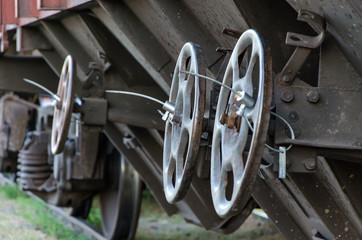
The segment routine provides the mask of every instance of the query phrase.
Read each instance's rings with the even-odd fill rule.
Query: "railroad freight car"
[[[355,0],[229,0],[223,1],[207,0],[1,0],[0,113],[0,171],[16,174],[19,187],[36,195],[49,204],[73,208],[73,215],[86,217],[93,196],[99,194],[104,238],[110,239],[132,239],[136,230],[143,183],[148,187],[159,204],[169,215],[178,214],[187,221],[211,230],[227,234],[237,230],[256,207],[262,208],[286,239],[362,239],[362,2]]]

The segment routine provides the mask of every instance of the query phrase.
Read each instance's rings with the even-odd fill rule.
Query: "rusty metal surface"
[[[51,192],[56,190],[56,184],[52,176],[52,171],[51,166],[48,161],[48,150],[49,132],[32,132],[30,135],[29,133],[25,141],[24,146],[19,152],[19,157],[18,161],[19,163],[17,177],[18,175],[17,181],[21,189],[26,190],[31,190],[40,191]]]
[[[297,133],[296,140],[291,141],[287,135],[288,135],[284,128],[277,126],[276,139],[277,144],[290,143],[307,146],[323,147],[345,149],[361,149],[361,137],[362,130],[358,118],[359,118],[360,106],[356,103],[361,102],[362,78],[347,60],[341,51],[331,38],[328,42],[323,45],[321,52],[321,58],[319,74],[319,82],[317,87],[310,86],[300,79],[296,79],[292,85],[287,87],[276,85],[276,96],[280,96],[282,91],[286,90],[290,91],[294,94],[294,98],[290,103],[285,102],[279,97],[275,98],[277,108],[277,112],[288,120]],[[308,101],[308,94],[312,91],[318,93],[320,99],[316,102],[312,102]]]
[[[10,1],[2,0],[1,3],[1,23],[2,25],[11,24],[15,24],[18,22],[16,18],[15,11],[15,1]]]
[[[125,97],[101,94],[104,89],[121,89],[147,94],[162,100],[166,100],[170,90],[171,76],[179,50],[187,40],[195,42],[203,46],[207,66],[206,75],[213,77],[219,72],[225,52],[230,51],[236,40],[221,34],[222,28],[235,29],[240,34],[248,28],[255,28],[268,37],[273,57],[273,69],[268,72],[274,76],[281,72],[295,48],[284,44],[286,33],[290,31],[311,35],[315,35],[311,27],[296,20],[297,10],[304,9],[317,13],[327,20],[326,36],[319,55],[318,50],[312,52],[307,59],[309,50],[303,52],[299,62],[294,68],[294,73],[299,72],[296,79],[288,85],[275,84],[274,101],[276,111],[291,123],[297,137],[291,141],[286,130],[273,119],[268,130],[268,144],[282,145],[292,143],[294,148],[287,154],[287,180],[277,179],[274,170],[278,169],[278,154],[265,153],[265,162],[274,165],[262,171],[261,177],[251,174],[250,179],[257,179],[253,194],[254,199],[265,209],[287,239],[319,239],[324,238],[357,239],[361,237],[360,227],[357,218],[361,216],[359,167],[361,162],[362,133],[360,112],[361,92],[362,13],[360,3],[356,0],[309,1],[305,0],[242,0],[228,1],[206,0],[160,1],[150,0],[118,1],[57,0],[17,1],[20,5],[15,6],[15,1],[1,0],[1,28],[0,89],[24,92],[24,97],[31,97],[40,91],[22,82],[22,78],[26,77],[41,83],[55,91],[63,60],[69,54],[73,54],[78,64],[75,91],[78,98],[91,98],[79,112],[76,118],[80,121],[83,113],[87,124],[77,124],[83,137],[76,139],[73,133],[69,135],[80,147],[75,150],[81,157],[76,159],[73,152],[64,157],[63,167],[68,167],[66,162],[76,162],[63,177],[70,177],[70,188],[49,193],[35,192],[48,202],[60,205],[80,205],[81,201],[103,188],[100,173],[102,167],[95,158],[99,133],[105,124],[105,131],[114,144],[131,162],[155,195],[159,202],[169,214],[179,214],[189,221],[209,229],[225,232],[234,231],[246,217],[242,215],[224,219],[219,218],[213,209],[209,181],[210,156],[199,160],[201,164],[184,199],[175,205],[169,205],[163,195],[162,184],[162,150],[163,140],[159,132],[164,126],[157,112],[157,106],[148,102]],[[318,160],[316,156],[324,156],[330,168]],[[239,124],[235,118],[230,118],[229,128]],[[212,129],[213,121],[209,119],[208,124],[204,124],[203,129]],[[305,37],[289,33],[288,43],[296,37]],[[22,165],[22,170],[31,172],[34,168]],[[104,108],[99,113],[92,110],[107,105],[108,109]],[[216,87],[211,102],[217,102]],[[207,101],[211,90],[207,88]],[[247,205],[245,210],[250,210],[253,206]],[[39,54],[46,60],[39,61]],[[88,107],[95,101],[97,106]],[[201,150],[207,152],[206,145]],[[305,60],[303,67],[298,66]],[[97,80],[98,73],[103,75]]]
[[[37,6],[39,10],[60,10],[65,8],[66,6],[66,0],[38,0],[38,6]]]
[[[325,32],[326,24],[324,19],[319,15],[309,11],[303,10],[298,11],[298,21],[302,21],[307,23],[311,25],[311,27],[317,31],[318,35],[313,37],[295,33],[289,32],[287,34],[286,40],[286,44],[291,45],[297,46],[293,54],[288,61],[279,75],[279,81],[284,85],[290,85],[296,77],[302,66],[307,59],[313,48],[318,48],[322,43],[325,37]]]
[[[38,106],[30,102],[25,101],[12,93],[6,93],[1,97],[0,110],[0,155],[1,163],[0,167],[2,171],[7,172],[16,172],[17,158],[18,151],[22,148],[25,139],[29,118],[30,120],[30,113]]]
[[[344,1],[334,0],[326,2],[319,0],[311,2],[304,0],[293,1],[291,0],[286,1],[297,11],[300,9],[306,9],[317,13],[325,18],[328,24],[328,31],[335,39],[340,47],[346,55],[347,58],[361,75],[362,73],[362,58],[360,53],[362,52],[362,37],[361,33],[362,29],[362,9],[360,1],[356,0],[350,0]]]

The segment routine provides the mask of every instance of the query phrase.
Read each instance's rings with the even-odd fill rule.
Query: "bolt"
[[[61,101],[56,101],[56,102],[55,106],[57,110],[61,110],[63,105],[63,102]]]
[[[309,91],[307,94],[307,98],[308,102],[312,103],[316,103],[318,102],[320,97],[318,92],[314,91]]]
[[[281,83],[285,84],[289,84],[291,81],[290,77],[288,75],[284,75],[283,77],[282,75],[281,82]]]
[[[288,103],[292,101],[294,97],[293,92],[289,90],[283,90],[281,94],[281,98],[284,102]]]
[[[312,170],[316,169],[317,165],[316,160],[313,158],[308,158],[303,161],[304,165],[307,170]]]

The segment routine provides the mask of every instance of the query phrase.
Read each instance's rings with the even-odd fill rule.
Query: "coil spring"
[[[41,186],[45,183],[52,173],[52,169],[48,162],[48,149],[47,149],[49,138],[49,132],[33,132],[29,133],[25,141],[23,148],[19,151],[18,160],[18,182],[20,187],[25,190],[40,190]]]

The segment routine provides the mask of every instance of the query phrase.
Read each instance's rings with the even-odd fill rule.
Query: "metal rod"
[[[39,84],[34,81],[24,78],[23,79],[24,81],[29,83],[43,90],[49,94],[58,102],[62,101],[61,100],[60,97],[45,87]]]
[[[221,86],[226,88],[231,91],[235,94],[239,96],[240,97],[244,97],[239,94],[241,93],[239,93],[235,90],[228,86],[220,82],[215,79],[208,77],[204,75],[199,74],[187,71],[181,70],[178,72],[188,74],[200,77],[213,82]]]
[[[291,126],[284,118],[277,114],[273,112],[269,112],[273,115],[283,121],[284,124],[288,127],[291,134],[291,139],[294,140],[295,138],[294,130],[293,130]],[[252,132],[254,131],[253,126],[252,128],[251,124],[245,115],[242,115],[246,121],[249,128]],[[274,148],[270,146],[267,144],[264,145],[269,149],[275,152],[282,153],[282,151]],[[292,144],[291,144],[286,148],[285,152],[290,150],[292,146]]]
[[[164,101],[163,103],[162,101],[147,95],[142,94],[133,92],[126,91],[110,90],[105,90],[106,93],[113,93],[127,95],[135,96],[145,98],[151,100],[160,104],[163,106],[164,105]]]

